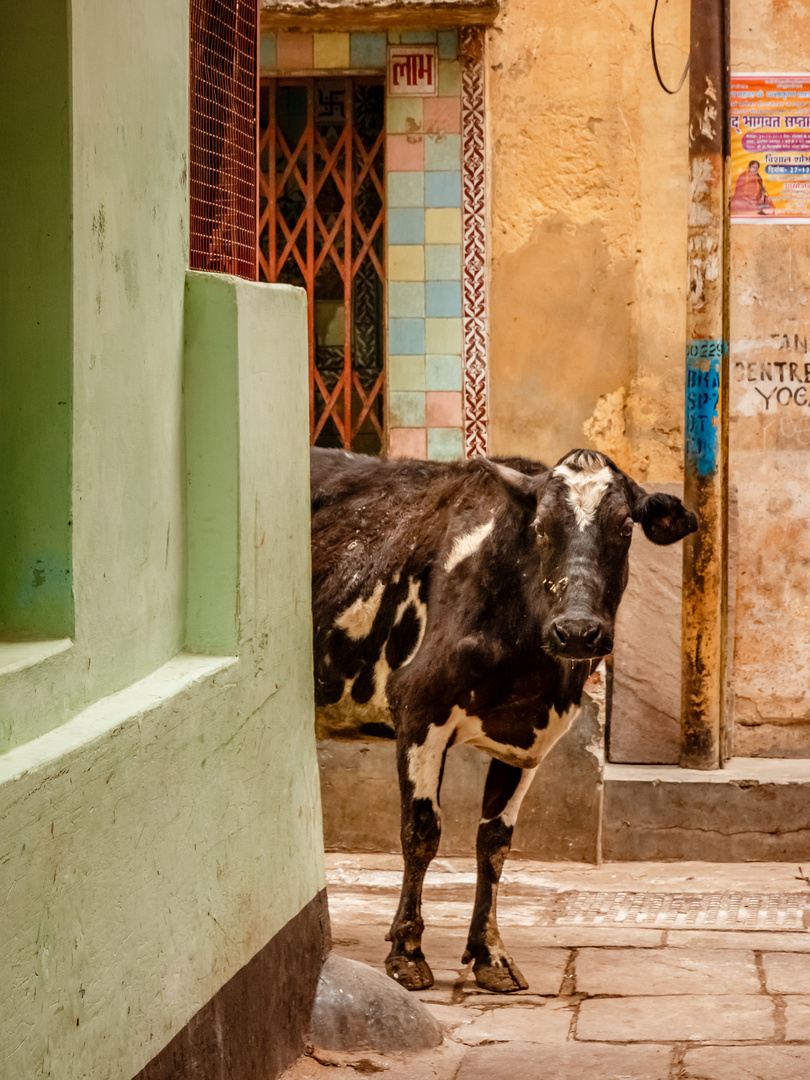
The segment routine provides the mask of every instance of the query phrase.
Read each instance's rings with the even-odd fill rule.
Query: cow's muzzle
[[[572,659],[591,659],[607,655],[613,650],[613,637],[611,629],[602,622],[596,619],[559,617],[553,621],[546,636],[546,644],[549,652],[556,656]]]

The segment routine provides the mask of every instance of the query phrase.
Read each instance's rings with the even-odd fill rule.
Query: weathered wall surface
[[[757,223],[731,226],[730,364],[731,368],[730,478],[739,495],[739,569],[736,576],[737,620],[734,660],[735,753],[741,756],[810,757],[810,696],[807,677],[807,657],[810,652],[810,595],[806,584],[810,553],[810,498],[807,481],[810,469],[810,377],[808,290],[810,286],[810,227]],[[810,11],[806,5],[757,4],[749,0],[734,0],[732,7],[732,72],[806,72]]]
[[[301,932],[323,944],[324,879],[311,675],[306,298],[299,290],[187,273],[188,3],[147,1],[134,20],[128,6],[80,0],[63,6],[47,56],[64,62],[52,119],[23,95],[9,98],[16,169],[31,178],[42,163],[41,143],[58,149],[58,196],[45,215],[57,228],[53,265],[38,221],[31,220],[31,292],[15,314],[15,340],[32,343],[44,425],[53,416],[52,360],[74,389],[67,397],[70,469],[60,474],[70,512],[75,633],[58,641],[0,641],[0,894],[3,898],[3,950],[0,959],[0,1075],[130,1080],[174,1042],[189,1075],[265,1078],[279,1072],[302,1047],[304,1019],[295,1015],[317,979],[318,947],[279,982],[271,967]],[[42,71],[35,16],[22,35],[16,7],[0,8],[0,40],[14,42],[32,71]],[[261,978],[260,1015],[237,1006],[253,978]],[[54,277],[58,312],[44,311],[46,328],[36,330],[49,274]],[[68,630],[42,622],[33,627],[45,638]],[[37,446],[37,429],[31,423],[17,433]],[[21,213],[26,195],[19,183],[10,190]],[[203,1044],[204,1070],[191,1052]]]
[[[649,50],[650,6],[637,0],[627,3],[507,0],[489,40],[489,126],[492,169],[491,416],[491,449],[497,453],[525,453],[553,462],[573,446],[594,446],[608,453],[640,479],[675,480],[682,467],[683,360],[685,321],[687,166],[687,92],[668,97],[656,83]],[[660,63],[671,85],[680,77],[688,45],[688,4],[664,6],[657,23]]]
[[[3,1060],[18,1076],[111,1077],[129,1080],[324,887],[318,782],[313,731],[309,603],[308,508],[305,296],[297,290],[191,274],[186,376],[192,387],[223,368],[236,389],[229,402],[208,400],[222,425],[236,431],[229,466],[238,489],[238,519],[233,524],[228,505],[191,523],[194,529],[236,536],[236,558],[227,559],[234,610],[239,612],[233,656],[179,654],[144,679],[90,706],[68,722],[0,758],[0,851],[6,948],[0,966]],[[190,487],[208,487],[212,477],[196,447],[214,419],[202,395],[192,391],[188,418]],[[215,308],[229,333],[212,340],[205,332],[204,310]],[[297,450],[271,475],[266,464],[276,456],[277,439]],[[268,354],[265,336],[270,325],[279,344]]]
[[[3,257],[0,261],[0,349],[2,357],[2,390],[0,394],[0,520],[0,637],[19,634],[51,638],[73,632],[70,508],[71,400],[71,238],[70,213],[72,190],[71,152],[69,135],[70,77],[66,6],[63,0],[45,0],[37,5],[4,5],[0,42],[0,190],[0,234],[3,238]]]

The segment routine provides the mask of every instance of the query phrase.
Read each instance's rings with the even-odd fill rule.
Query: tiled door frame
[[[480,27],[464,27],[460,36],[460,55],[462,68],[462,278],[463,358],[463,424],[465,457],[487,454],[488,449],[489,338],[488,289],[489,284],[486,161],[485,94],[485,30]]]
[[[487,167],[485,112],[485,29],[475,25],[458,29],[458,68],[460,75],[460,91],[461,271],[461,351],[460,438],[453,453],[470,457],[488,452],[489,353]],[[311,34],[301,26],[301,32],[278,35],[289,40],[288,54],[296,56],[285,64],[281,63],[282,42],[271,41],[276,75],[292,64],[297,70],[284,73],[299,75],[351,74],[357,63],[379,65],[383,57],[361,57],[361,49],[370,47],[380,34]],[[428,421],[412,420],[414,436],[423,422],[425,454],[436,456],[431,452]],[[392,326],[386,318],[387,355],[398,353],[391,340]],[[388,423],[391,411],[386,408],[386,431],[400,426]],[[441,392],[428,396],[441,406]],[[456,204],[438,201],[428,205],[447,206]],[[427,129],[421,139],[436,138]],[[397,330],[404,329],[405,320],[399,319]],[[387,267],[387,282],[394,280]],[[418,40],[418,34],[409,33],[407,37]],[[453,359],[439,356],[436,361]],[[443,320],[427,320],[435,324]]]

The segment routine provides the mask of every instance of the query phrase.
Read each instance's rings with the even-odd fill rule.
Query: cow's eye
[[[621,528],[621,537],[628,538],[632,536],[634,522],[631,517],[627,517],[624,522]]]
[[[538,540],[543,540],[547,539],[548,533],[548,524],[546,520],[539,515],[534,520],[532,524],[537,536]]]

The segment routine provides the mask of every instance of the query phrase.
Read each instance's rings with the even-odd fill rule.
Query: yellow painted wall
[[[608,453],[640,479],[671,480],[681,476],[685,316],[688,88],[671,98],[657,84],[649,53],[650,5],[644,0],[618,5],[600,0],[507,0],[489,38],[489,125],[491,176],[491,450],[496,453],[523,453],[553,462],[573,446],[594,446]],[[674,0],[663,6],[657,24],[660,63],[671,85],[678,84],[688,49],[688,2]]]
[[[737,601],[733,683],[735,718],[735,753],[745,756],[810,757],[810,697],[806,668],[810,647],[810,593],[807,582],[810,547],[810,407],[772,396],[767,405],[748,379],[749,369],[756,376],[762,363],[793,362],[803,386],[804,364],[810,360],[804,341],[810,334],[810,226],[764,223],[731,226],[730,354],[731,371],[730,479],[739,499],[738,570],[732,585]],[[732,72],[798,73],[809,70],[810,8],[804,4],[763,4],[748,0],[734,0],[732,7]],[[795,377],[786,384],[795,389],[800,383]]]

